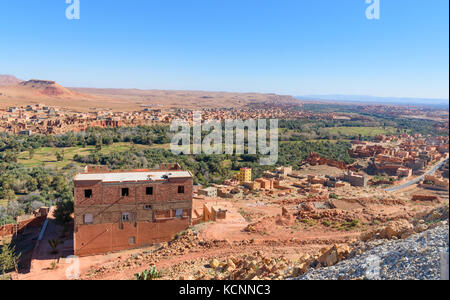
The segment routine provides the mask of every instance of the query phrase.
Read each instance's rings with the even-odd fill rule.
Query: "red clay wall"
[[[77,227],[77,232],[74,238],[75,255],[80,256],[85,256],[105,253],[141,247],[173,239],[176,234],[184,230],[190,226],[190,218],[185,218],[181,219],[175,219],[163,221],[151,222],[138,222],[136,227],[129,223],[123,224],[123,229],[120,229],[118,224],[113,224],[85,225]],[[135,237],[135,245],[130,245],[129,240],[130,237]]]
[[[23,231],[27,228],[31,228],[40,227],[45,220],[47,216],[39,216],[41,217],[36,217],[19,223],[18,226],[18,233],[24,232]],[[0,237],[2,237],[11,235],[15,234],[14,224],[8,224],[4,226],[0,226]]]

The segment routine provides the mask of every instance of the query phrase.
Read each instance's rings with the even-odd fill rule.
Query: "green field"
[[[83,156],[89,155],[91,153],[96,151],[94,146],[88,146],[85,148],[78,146],[79,147],[61,148],[51,148],[47,147],[36,149],[32,159],[30,159],[28,151],[20,153],[18,157],[19,162],[25,166],[30,168],[40,166],[44,166],[56,168],[61,168],[73,162],[73,157],[77,154]],[[133,147],[138,149],[159,148],[168,149],[170,145],[156,145],[152,146],[134,145],[131,143],[118,143],[111,145],[102,147],[100,153],[106,154],[114,152],[124,152],[129,150]],[[64,159],[61,161],[57,161],[56,154],[58,152],[62,152],[64,149]]]
[[[350,140],[346,139],[338,139],[340,140],[334,139],[326,139],[328,140],[320,139],[314,139],[310,140],[307,140],[307,142],[314,143],[329,143],[334,144],[338,142],[350,142]],[[301,144],[306,142],[304,141],[281,141],[278,143],[283,144]]]
[[[388,127],[384,128],[378,127],[333,127],[329,128],[326,128],[320,129],[330,134],[340,135],[347,136],[351,136],[360,135],[364,137],[373,137],[379,135],[395,134],[398,131],[393,127]]]

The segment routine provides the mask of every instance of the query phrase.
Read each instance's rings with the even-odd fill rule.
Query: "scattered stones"
[[[295,278],[301,280],[355,280],[364,279],[387,280],[440,280],[440,253],[443,251],[448,251],[449,243],[449,231],[448,220],[445,224],[422,233],[413,235],[404,240],[390,241],[380,240],[380,245],[356,255],[352,258],[341,262],[333,266],[310,271],[303,275]]]

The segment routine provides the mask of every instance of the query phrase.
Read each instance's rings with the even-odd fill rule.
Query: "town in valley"
[[[356,0],[351,1],[317,0],[274,1],[210,0],[172,0],[98,1],[76,0],[34,1],[0,1],[0,282],[49,280],[68,281],[150,281],[159,290],[166,283],[167,296],[211,298],[241,296],[277,297],[283,291],[297,295],[300,281],[448,281],[449,277],[449,0],[420,1]]]

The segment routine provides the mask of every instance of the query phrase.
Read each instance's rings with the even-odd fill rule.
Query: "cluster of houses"
[[[397,138],[390,136],[379,136],[375,144],[368,144],[364,142],[358,143],[349,151],[352,158],[371,158],[371,169],[374,174],[402,177],[409,177],[413,175],[419,175],[431,164],[447,157],[449,150],[449,141],[448,137],[436,137],[432,138],[424,137],[419,134],[413,135],[404,134]]]
[[[158,108],[152,108],[146,107],[139,111],[125,112],[114,112],[110,110],[102,110],[87,112],[81,112],[69,111],[60,108],[47,106],[42,104],[35,104],[19,107],[10,107],[6,109],[0,109],[0,131],[16,134],[30,135],[33,134],[62,134],[68,132],[81,132],[85,131],[90,127],[98,127],[102,128],[111,127],[132,126],[149,125],[163,123],[168,123],[177,118],[183,118],[186,114],[180,110],[174,110],[164,111]]]
[[[62,134],[68,132],[80,132],[85,131],[90,127],[109,127],[132,126],[159,124],[169,124],[176,119],[185,120],[191,123],[194,111],[180,108],[172,109],[167,109],[155,106],[147,106],[143,105],[141,110],[118,112],[110,110],[94,110],[86,112],[71,111],[63,108],[53,107],[42,104],[29,104],[31,105],[0,109],[0,131],[23,135],[40,134]],[[281,103],[277,104],[271,103],[257,103],[251,106],[240,108],[231,108],[201,109],[202,120],[217,120],[222,121],[226,120],[271,119],[306,119],[310,118],[319,119],[337,119],[341,117],[333,113],[315,113],[292,108],[294,104]]]
[[[219,198],[230,199],[243,199],[246,195],[261,196],[277,196],[281,197],[291,195],[298,195],[321,196],[328,198],[329,194],[334,188],[347,187],[366,187],[368,183],[368,177],[364,174],[359,174],[350,170],[347,171],[338,176],[319,176],[315,175],[301,176],[294,172],[292,166],[282,166],[273,171],[267,171],[263,173],[263,177],[251,180],[251,169],[243,168],[233,179],[224,181],[223,185],[216,185],[204,188],[198,187],[193,189],[197,197]]]

